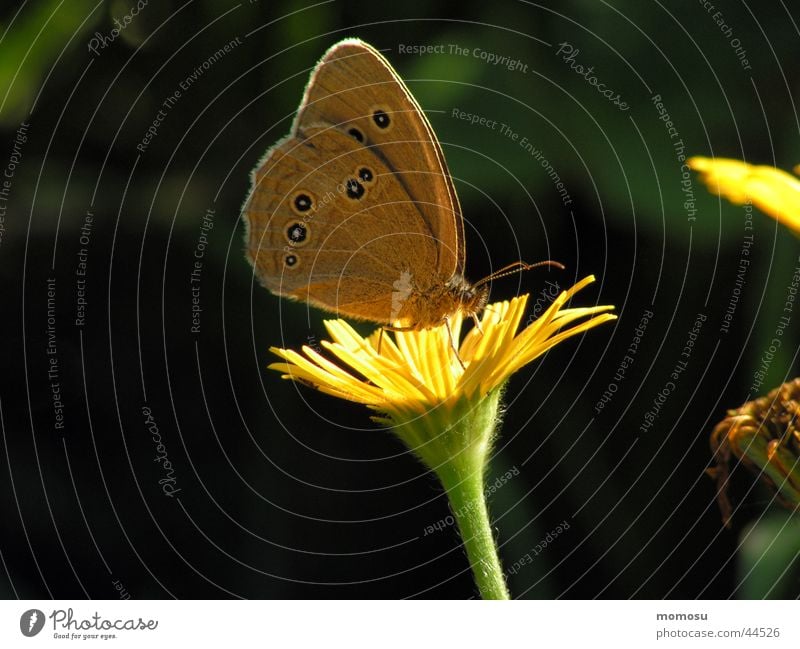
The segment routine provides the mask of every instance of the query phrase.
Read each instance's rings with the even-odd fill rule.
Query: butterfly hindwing
[[[281,295],[302,300],[343,315],[389,323],[397,313],[397,296],[412,283],[424,289],[426,280],[439,281],[430,270],[438,265],[441,245],[418,205],[408,194],[398,177],[370,147],[366,147],[338,128],[330,125],[318,125],[302,128],[273,147],[253,175],[253,189],[245,208],[248,225],[247,251],[258,277],[267,288]]]

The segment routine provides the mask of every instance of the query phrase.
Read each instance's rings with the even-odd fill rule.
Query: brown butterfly
[[[247,255],[261,284],[279,295],[299,300],[346,317],[373,321],[397,330],[430,328],[447,322],[458,310],[475,318],[488,302],[488,282],[507,273],[546,264],[560,266],[557,262],[515,263],[473,284],[463,277],[465,258],[463,220],[458,199],[441,147],[423,111],[387,60],[374,48],[358,39],[346,39],[330,47],[313,71],[289,135],[271,147],[253,173],[251,194],[245,205]]]

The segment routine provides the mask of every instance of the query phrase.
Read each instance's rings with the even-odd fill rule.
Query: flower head
[[[321,343],[340,363],[335,363],[308,346],[303,347],[303,354],[290,349],[271,348],[287,362],[270,365],[286,378],[307,382],[322,391],[344,399],[361,403],[385,414],[389,423],[396,424],[427,413],[435,407],[451,408],[464,399],[471,401],[482,398],[503,385],[509,376],[563,340],[617,317],[606,312],[614,307],[564,308],[569,298],[595,279],[591,276],[560,294],[540,317],[519,332],[527,303],[528,295],[486,306],[479,326],[470,329],[456,352],[453,346],[460,339],[463,317],[459,313],[446,324],[430,329],[394,332],[394,336],[377,331],[367,338],[361,336],[342,319],[324,322],[332,340]]]
[[[712,192],[725,197],[737,205],[751,202],[760,209],[796,232],[800,235],[800,179],[788,173],[770,166],[756,166],[734,159],[695,157],[688,159],[689,166],[702,173],[702,178]],[[795,168],[795,173],[800,173],[800,166]]]
[[[729,473],[728,464],[732,455],[751,471],[757,474],[776,494],[778,502],[793,510],[800,508],[800,377],[771,391],[765,396],[746,403],[741,407],[728,412],[728,416],[717,425],[711,435],[712,450],[717,454],[717,467],[708,471],[718,482],[718,499],[724,522],[728,523],[732,512],[732,508],[727,492]]]

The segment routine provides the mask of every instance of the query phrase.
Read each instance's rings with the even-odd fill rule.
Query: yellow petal
[[[800,234],[800,180],[788,173],[770,166],[758,166],[734,159],[693,157],[688,160],[689,166],[701,173],[703,180],[712,192],[722,196],[737,204],[743,204],[749,201],[760,209],[796,232]]]

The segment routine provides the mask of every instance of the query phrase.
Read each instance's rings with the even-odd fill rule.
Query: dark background
[[[772,496],[743,471],[734,472],[736,512],[731,531],[723,528],[706,468],[713,463],[707,436],[726,410],[797,375],[798,329],[794,320],[761,388],[752,392],[753,376],[774,332],[798,254],[797,238],[755,209],[753,254],[729,332],[720,331],[736,282],[745,224],[745,210],[711,196],[692,173],[696,220],[690,223],[680,162],[651,98],[660,93],[688,154],[728,156],[790,169],[798,161],[798,9],[789,3],[720,1],[712,12],[700,2],[404,2],[151,2],[97,55],[87,49],[96,31],[107,37],[135,2],[32,2],[0,10],[0,124],[4,134],[0,166],[7,170],[19,126],[30,124],[12,180],[0,247],[2,302],[0,593],[7,598],[116,598],[120,587],[133,598],[465,598],[475,593],[467,561],[452,527],[425,536],[424,530],[450,513],[439,486],[392,434],[369,422],[367,410],[283,381],[267,368],[270,345],[296,346],[324,338],[323,313],[277,298],[255,284],[243,254],[240,208],[249,188],[249,172],[270,144],[287,133],[310,70],[324,51],[342,37],[357,36],[382,49],[426,110],[445,151],[467,222],[468,275],[475,279],[512,260],[560,259],[569,269],[560,274],[537,271],[494,282],[493,300],[542,291],[550,279],[565,288],[590,272],[599,278],[575,304],[615,304],[620,320],[565,343],[512,378],[489,481],[515,467],[520,472],[489,499],[505,567],[515,565],[565,519],[571,526],[508,580],[513,595],[526,598],[657,598],[798,597],[797,526],[769,504]],[[454,107],[504,122],[543,151],[573,199],[566,207],[540,162],[502,134],[452,118]],[[65,427],[55,429],[47,350],[47,279],[55,278],[55,333]],[[639,429],[674,367],[699,312],[707,316],[688,365],[649,431]],[[205,210],[216,210],[201,273],[201,333],[192,335],[190,275]],[[171,109],[143,154],[136,149],[165,99],[217,50],[238,37],[240,42],[199,76]],[[88,210],[95,216],[89,244],[85,325],[75,326],[79,231]],[[631,107],[621,112],[555,54],[563,41],[581,50],[575,57]],[[654,312],[631,367],[600,414],[594,407],[613,379],[645,310]],[[164,477],[142,409],[152,410],[174,471],[176,496],[166,497],[158,481]],[[399,45],[454,44],[467,49],[468,56],[399,54]],[[520,60],[528,71],[511,71],[473,56],[474,48]],[[737,38],[752,69],[745,70],[730,42]]]

